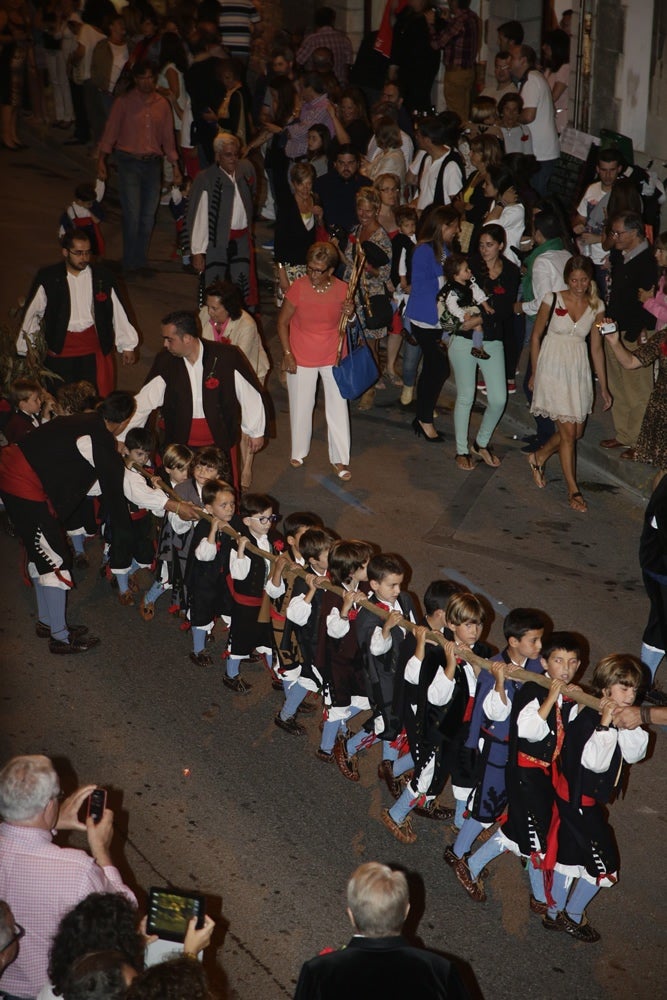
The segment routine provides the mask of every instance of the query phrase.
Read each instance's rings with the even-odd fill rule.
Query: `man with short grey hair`
[[[358,867],[348,882],[347,893],[347,914],[354,930],[354,935],[346,948],[318,956],[303,964],[296,989],[295,1000],[338,1000],[342,997],[389,996],[417,997],[421,1000],[466,1000],[469,995],[459,977],[455,965],[438,954],[411,946],[400,934],[410,908],[408,884],[404,873],[377,862],[369,862]]]
[[[13,757],[0,771],[0,813],[4,821],[0,824],[0,898],[6,900],[16,918],[26,930],[18,956],[3,977],[2,986],[7,998],[34,999],[48,980],[48,955],[52,938],[62,916],[92,892],[120,892],[136,905],[136,900],[130,889],[125,886],[119,872],[112,862],[109,850],[113,832],[113,812],[106,808],[98,824],[89,817],[85,824],[78,820],[77,813],[96,786],[86,784],[61,803],[60,782],[50,759],[42,754]],[[78,830],[86,833],[92,857],[84,851],[59,847],[51,842],[57,830]]]

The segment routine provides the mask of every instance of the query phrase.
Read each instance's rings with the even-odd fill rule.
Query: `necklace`
[[[332,286],[332,282],[330,280],[327,284],[320,287],[311,284],[315,292],[319,294],[323,294],[327,292]]]

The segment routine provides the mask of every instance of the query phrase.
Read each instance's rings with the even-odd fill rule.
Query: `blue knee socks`
[[[410,752],[396,759],[393,768],[393,774],[396,779],[407,771],[414,767],[414,761]]]
[[[468,867],[473,878],[476,879],[484,866],[497,857],[504,853],[506,849],[503,845],[500,834],[497,832],[470,857],[468,861]]]
[[[467,799],[455,799],[455,808],[454,825],[460,829],[464,825],[465,820],[464,814],[467,806]]]
[[[527,868],[532,894],[539,902],[546,903],[546,895],[544,883],[544,875],[543,870],[534,867],[530,859],[528,859]]]
[[[558,912],[562,911],[565,907],[572,878],[558,871],[554,871],[551,889],[551,895],[554,901],[554,905],[549,907],[548,911],[548,915],[552,920],[557,916]]]
[[[411,810],[414,808],[413,803],[415,796],[409,784],[403,791],[399,799],[397,800],[389,811],[391,817],[399,826],[403,823]]]
[[[38,621],[45,625],[49,625],[49,615],[47,602],[44,593],[45,588],[43,584],[39,582],[35,577],[32,581],[34,589],[38,616]]]
[[[394,762],[398,760],[398,750],[392,746],[391,742],[382,740],[382,759],[387,761]]]
[[[581,923],[584,911],[589,902],[594,898],[599,891],[600,887],[594,883],[591,883],[579,877],[574,888],[571,893],[566,906],[566,912],[569,917],[577,923]]]
[[[66,622],[66,603],[67,591],[56,587],[42,586],[42,592],[47,608],[47,621],[50,627],[52,638],[65,642],[69,642],[69,634]]]
[[[463,821],[461,828],[453,847],[454,853],[460,858],[464,857],[471,849],[474,842],[485,827],[476,819],[470,817]],[[457,808],[459,801],[457,800]]]
[[[85,554],[85,534],[74,534],[68,536],[76,555]]]
[[[307,689],[297,682],[293,682],[289,685],[287,681],[283,681],[283,685],[286,696],[284,704],[280,712],[280,718],[284,721],[294,716],[299,706],[307,695]]]
[[[341,725],[341,721],[337,719],[333,720],[329,719],[324,723],[320,745],[320,749],[328,753],[332,752],[339,729]]]
[[[155,603],[164,591],[165,587],[163,583],[156,580],[151,586],[144,596],[144,604]]]
[[[226,661],[226,674],[231,678],[235,678],[239,676],[241,659],[240,657],[229,657]]]
[[[192,626],[191,631],[193,646],[193,652],[196,654],[203,652],[205,648],[207,636],[207,631],[205,628],[193,627]]]

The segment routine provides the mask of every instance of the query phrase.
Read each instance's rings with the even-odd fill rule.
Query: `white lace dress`
[[[593,400],[593,384],[590,360],[586,340],[597,314],[589,307],[575,324],[567,311],[559,292],[548,330],[543,338],[536,367],[531,414],[565,422],[583,423],[592,410]],[[543,301],[551,305],[553,295],[549,294]]]

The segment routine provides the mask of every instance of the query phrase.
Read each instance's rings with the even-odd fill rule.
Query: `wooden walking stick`
[[[547,689],[551,688],[552,680],[547,675],[530,672],[511,664],[505,666],[505,677],[521,682],[532,682]],[[246,549],[274,564],[280,556],[261,550],[228,524],[220,524],[220,529],[238,542],[242,537],[246,539]],[[491,672],[498,662],[484,659],[465,647],[456,647],[457,651],[471,666]],[[579,704],[600,711],[600,699],[579,690],[566,690],[567,697]],[[392,613],[365,598],[361,598],[356,603],[384,621]],[[328,580],[320,579],[317,587],[331,592],[340,597],[345,597],[345,591]],[[426,640],[445,648],[450,645],[441,632],[427,631]],[[301,566],[292,564],[285,567],[285,573],[307,579],[310,574]],[[160,481],[157,486],[179,503],[183,501],[168,484]],[[397,623],[406,631],[413,633],[419,625],[405,618],[400,618]],[[153,477],[142,467],[130,462],[130,467],[144,476],[149,482],[153,483]],[[214,517],[202,509],[201,517],[213,523]]]

